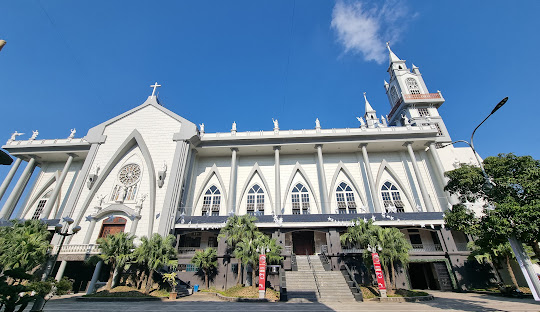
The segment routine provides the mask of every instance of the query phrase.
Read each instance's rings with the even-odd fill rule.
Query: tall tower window
[[[418,108],[418,112],[420,117],[429,117],[430,115],[430,114],[427,108]]]
[[[387,181],[383,185],[381,189],[381,193],[383,201],[384,206],[387,213],[394,212],[404,212],[404,204],[401,198],[400,192],[396,186],[391,183],[392,182]]]
[[[395,86],[392,86],[391,91],[391,97],[392,103],[394,106],[397,102],[399,98],[399,95],[398,94]]]
[[[355,201],[354,194],[350,186],[343,182],[338,185],[336,192],[336,196],[338,207],[338,214],[346,214],[347,212],[353,214],[357,212],[357,206]]]
[[[309,194],[306,188],[299,182],[292,190],[292,214],[309,214],[310,202]]]
[[[260,215],[264,214],[264,192],[262,188],[258,185],[256,184],[249,190],[247,198],[247,213],[250,215]]]
[[[406,81],[407,88],[409,92],[409,94],[420,94],[420,91],[419,86],[415,78],[407,78]]]
[[[206,191],[203,200],[202,215],[205,216],[219,216],[220,205],[221,201],[221,195],[219,189],[215,186],[213,185]]]

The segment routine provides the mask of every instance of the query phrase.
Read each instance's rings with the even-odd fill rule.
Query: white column
[[[62,260],[56,275],[55,278],[56,281],[60,281],[62,279],[67,263],[67,261],[66,260]]]
[[[428,212],[434,212],[434,208],[424,183],[423,178],[420,173],[417,163],[417,161],[412,148],[412,142],[406,142],[405,145],[407,148],[413,167],[414,172],[419,185],[420,190],[422,195],[424,204]]]
[[[438,154],[436,150],[436,147],[434,142],[430,142],[432,143],[429,143],[429,151],[434,161],[437,173],[438,180],[441,187],[446,196],[446,200],[448,204],[451,204],[451,196],[449,192],[448,191],[444,191],[444,187],[446,186],[446,182],[444,174],[444,168]],[[442,208],[446,210],[449,207],[444,207]]]
[[[103,263],[104,262],[100,260],[96,265],[92,278],[87,290],[86,294],[90,294],[94,292],[96,283],[97,283],[99,277],[100,271],[102,267]]]
[[[0,212],[0,219],[9,219],[19,200],[35,168],[35,158],[31,157],[26,167],[17,182],[17,183],[13,189]]]
[[[275,202],[274,213],[277,215],[281,214],[281,198],[280,177],[280,151],[281,147],[279,146],[274,146],[275,160]]]
[[[136,235],[135,234],[139,220],[141,219],[141,216],[139,215],[135,216],[133,216],[132,225],[131,223],[130,232],[128,232],[132,235]]]
[[[7,188],[11,182],[13,177],[15,174],[22,160],[20,159],[22,158],[17,158],[15,162],[12,166],[6,177],[3,182],[0,186],[0,200],[1,200],[7,189]]]
[[[89,217],[91,218],[89,227],[84,238],[83,243],[84,244],[89,244],[90,240],[92,235],[97,221],[95,217]]]
[[[229,190],[229,194],[227,206],[227,213],[236,212],[235,206],[236,188],[237,178],[236,180],[237,166],[237,156],[238,148],[231,148],[232,155],[231,158],[231,170],[230,177]]]
[[[368,179],[369,185],[370,193],[374,207],[375,212],[379,213],[382,212],[379,200],[378,199],[376,186],[375,186],[372,173],[368,155],[366,146],[368,145],[366,144],[361,144],[360,146],[362,151],[363,159]]]
[[[57,200],[57,198],[61,189],[70,167],[73,160],[74,156],[73,154],[69,154],[66,162],[61,174],[59,178],[56,182],[55,188],[53,189],[52,193],[47,201],[43,210],[42,217],[44,219],[50,219],[50,215],[53,208]],[[53,218],[54,220],[54,215]]]
[[[318,164],[317,168],[319,172],[320,183],[321,193],[321,209],[323,214],[327,214],[331,213],[329,210],[330,205],[328,199],[325,174],[324,169],[324,164],[322,152],[322,144],[316,144],[315,147],[317,150],[318,160]]]

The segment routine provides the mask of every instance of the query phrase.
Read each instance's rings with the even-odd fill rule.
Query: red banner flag
[[[265,290],[266,274],[266,256],[264,255],[260,255],[259,258],[259,290]]]
[[[378,285],[379,290],[384,291],[386,290],[384,278],[382,269],[378,253],[372,253],[372,256],[375,273],[377,279]]]

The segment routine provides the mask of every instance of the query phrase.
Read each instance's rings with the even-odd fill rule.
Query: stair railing
[[[311,260],[309,254],[306,252],[308,263],[314,278],[315,283],[318,295],[318,298],[321,298],[321,294],[320,292],[318,279],[313,266],[311,262]]]
[[[348,275],[350,279],[353,282],[354,286],[352,287],[356,288],[358,294],[359,294],[361,301],[363,301],[363,296],[362,291],[360,287],[357,283],[355,278],[354,275],[350,269],[347,264],[343,263],[343,267],[345,268]],[[356,300],[356,295],[355,298]],[[352,288],[351,286],[350,288]]]

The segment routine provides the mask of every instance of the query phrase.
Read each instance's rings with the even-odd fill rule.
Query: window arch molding
[[[297,182],[293,187],[291,191],[291,214],[311,214],[311,203],[313,200],[310,195],[309,190],[301,182]]]
[[[43,209],[48,201],[53,191],[53,189],[49,189],[51,190],[46,191],[39,199],[38,203],[35,208],[31,219],[34,220],[38,220],[40,219],[43,212]],[[48,219],[50,217],[48,216],[43,216],[44,219]]]
[[[46,181],[40,189],[39,192],[32,197],[26,206],[23,212],[20,216],[24,219],[28,213],[34,209],[32,208],[36,207],[36,205],[37,201],[43,196],[56,181],[56,175],[53,175],[47,180]]]
[[[254,184],[253,180],[256,174],[260,179],[266,195],[267,193],[268,202],[270,205],[270,207],[275,214],[278,214],[277,209],[274,204],[271,194],[271,191],[269,187],[266,179],[258,163],[255,163],[248,176],[240,194],[240,201],[236,208],[236,214],[240,214],[242,200],[248,191],[248,187],[250,187]]]
[[[368,208],[367,200],[364,196],[364,194],[360,192],[361,189],[351,173],[342,161],[340,161],[333,175],[330,190],[328,196],[329,199],[333,199],[333,196],[335,196],[335,191],[338,184],[338,178],[340,173],[344,173],[343,174],[347,180],[340,180],[340,182],[345,182],[348,184],[352,184],[353,191],[358,195],[359,199],[356,204],[363,206],[367,213]]]
[[[309,190],[314,190],[313,186],[308,177],[305,171],[298,161],[297,161],[288,180],[287,187],[284,189],[288,191],[284,195],[282,203],[281,212],[284,212],[286,207],[287,199],[294,185],[293,184],[297,175],[300,175],[307,185]],[[319,202],[315,196],[315,194],[311,191],[315,205],[313,206],[317,209],[317,213],[322,213]]]
[[[335,191],[338,213],[341,214],[353,213],[357,213],[359,207],[358,206],[353,188],[348,184],[344,181],[341,181],[337,186]]]
[[[381,182],[383,173],[386,171],[389,174],[393,181],[391,182],[395,183],[405,197],[407,201],[410,205],[412,207],[416,206],[416,202],[413,199],[411,195],[407,190],[402,182],[398,177],[395,171],[394,171],[386,160],[383,160],[379,168],[375,184],[377,187],[377,193],[381,188],[383,183]],[[378,195],[376,200],[381,200]]]
[[[254,183],[247,193],[246,204],[246,214],[251,215],[264,215],[265,207],[265,192],[263,188],[256,183]]]
[[[196,213],[196,209],[199,207],[199,203],[202,199],[203,192],[205,192],[210,185],[209,184],[214,175],[218,181],[218,186],[223,196],[222,203],[226,212],[227,210],[227,199],[228,199],[226,190],[224,186],[223,180],[215,163],[213,165],[203,181],[202,185],[197,193],[193,207],[192,214]]]

